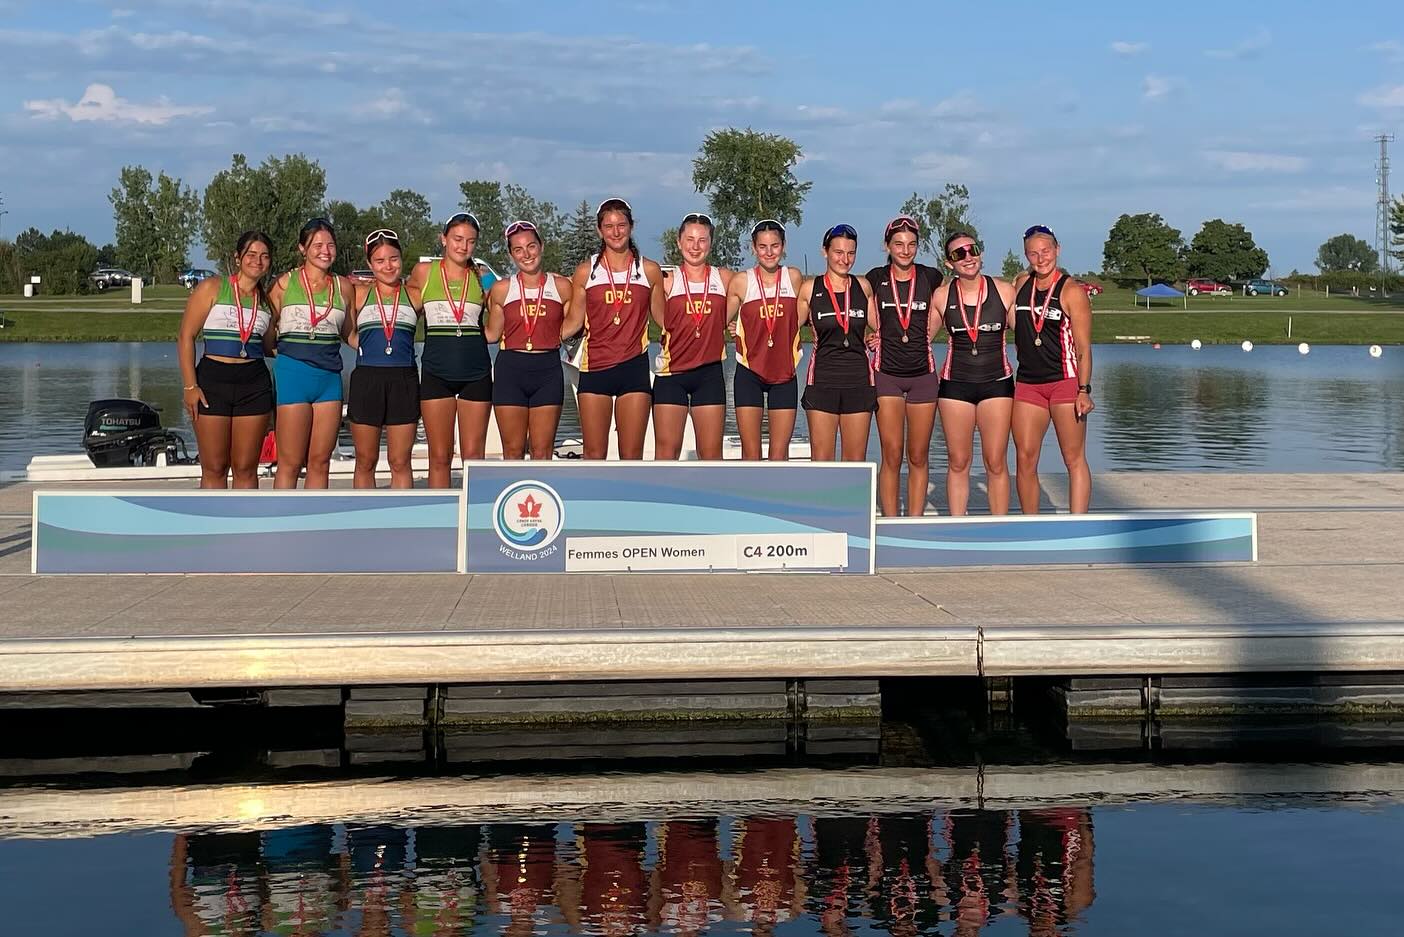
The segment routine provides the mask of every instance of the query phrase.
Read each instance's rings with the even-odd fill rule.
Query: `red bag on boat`
[[[260,464],[273,464],[277,462],[276,436],[274,430],[269,430],[264,438],[261,449],[259,459]]]

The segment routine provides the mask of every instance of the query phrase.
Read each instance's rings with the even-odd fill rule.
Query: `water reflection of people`
[[[946,815],[943,832],[950,857],[945,869],[946,886],[956,919],[956,934],[977,934],[1005,902],[1012,904],[1017,896],[1017,885],[1006,853],[1011,819],[1009,813],[972,810],[955,810]]]
[[[913,937],[917,934],[934,930],[937,922],[929,872],[930,845],[927,818],[920,815],[890,815],[877,818],[876,836],[870,836],[869,878],[873,921],[898,937]]]
[[[556,859],[553,826],[544,824],[498,824],[487,828],[487,848],[481,864],[486,912],[507,917],[504,933],[511,935],[527,935],[535,930],[542,910],[551,903]]]
[[[413,883],[413,911],[414,933],[445,935],[464,933],[472,929],[477,918],[479,885],[477,874],[481,834],[478,825],[467,826],[421,827],[414,830],[415,861]],[[407,922],[406,931],[412,930]]]
[[[255,936],[261,929],[261,896],[255,876],[261,850],[258,833],[220,833],[216,834],[177,834],[174,839],[170,870],[172,906],[188,937],[210,934]]]
[[[688,935],[700,934],[709,924],[722,919],[723,879],[717,819],[700,820],[672,820],[660,827],[657,836],[659,858],[653,875],[649,911],[650,927]]]
[[[765,937],[773,932],[775,925],[790,920],[802,912],[798,876],[799,840],[795,819],[788,817],[756,817],[738,821],[737,858],[734,874],[736,893],[742,919],[751,923],[753,934]]]
[[[1020,913],[1028,920],[1030,935],[1052,935],[1091,905],[1095,895],[1093,885],[1093,848],[1091,814],[1086,808],[1057,808],[1018,811],[1020,834],[1016,864],[1020,893]]]
[[[808,910],[817,917],[824,933],[833,937],[850,934],[849,918],[862,912],[866,884],[869,849],[868,838],[876,831],[876,820],[857,816],[814,819],[814,864],[810,876],[813,884]]]
[[[578,849],[581,867],[580,888],[580,917],[582,925],[588,932],[612,937],[634,933],[645,925],[647,886],[642,865],[646,831],[643,823],[586,823],[579,827]]]

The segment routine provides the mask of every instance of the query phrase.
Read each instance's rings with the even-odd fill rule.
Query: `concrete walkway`
[[[1259,511],[1260,563],[1194,567],[977,569],[854,577],[811,575],[336,576],[184,577],[179,576],[39,577],[27,576],[31,485],[0,488],[0,691],[578,680],[922,675],[1127,674],[1312,670],[1404,670],[1404,475],[1282,475],[1121,473],[1097,478],[1097,509],[1245,509]],[[1048,503],[1065,505],[1065,478],[1046,478]]]

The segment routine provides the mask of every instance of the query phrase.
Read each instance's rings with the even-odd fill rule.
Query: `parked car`
[[[88,282],[95,290],[102,291],[113,287],[129,286],[134,279],[142,279],[143,283],[148,281],[144,278],[138,278],[136,274],[122,268],[110,267],[100,267],[88,276]]]
[[[202,268],[188,268],[179,275],[176,279],[188,290],[192,290],[200,282],[205,279],[211,278],[217,275],[215,271]]]
[[[1101,285],[1081,279],[1080,283],[1086,292],[1089,298],[1101,295],[1104,291]]]
[[[350,271],[349,278],[355,281],[368,283],[373,281],[375,278],[373,271],[369,269],[355,269]]]
[[[1211,279],[1201,278],[1193,278],[1187,281],[1186,292],[1191,296],[1202,294],[1226,296],[1232,294],[1232,289],[1226,284]]]
[[[1263,279],[1255,279],[1247,282],[1244,286],[1245,294],[1251,296],[1262,294],[1273,296],[1287,296],[1289,292],[1287,286],[1279,282]]]

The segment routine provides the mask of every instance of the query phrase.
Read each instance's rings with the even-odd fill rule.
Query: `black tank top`
[[[943,379],[965,382],[986,382],[1006,379],[1012,373],[1006,352],[1005,333],[1007,310],[991,276],[982,276],[985,294],[983,302],[978,310],[972,308],[973,304],[966,304],[962,311],[961,279],[953,279],[949,285],[943,317],[943,323],[948,333],[947,354],[941,371]],[[966,318],[975,324],[976,339],[972,342],[965,324]]]
[[[1015,337],[1018,364],[1017,381],[1039,385],[1077,377],[1077,360],[1070,321],[1061,304],[1061,293],[1071,278],[1062,274],[1052,288],[1051,298],[1046,290],[1035,291],[1035,278],[1030,276],[1016,294]],[[1035,330],[1035,305],[1040,314],[1046,301],[1048,310],[1040,329]]]
[[[908,328],[904,331],[900,322],[889,265],[875,267],[865,275],[873,290],[878,309],[880,342],[876,365],[878,371],[896,377],[914,377],[934,371],[935,365],[930,345],[927,341],[930,297],[943,280],[942,274],[934,268],[916,263],[912,268],[915,281]],[[909,290],[913,288],[913,280],[898,280],[895,288],[905,309]],[[901,340],[905,331],[908,341]]]
[[[850,273],[847,277],[848,301],[847,331],[843,328],[823,276],[814,278],[810,304],[810,322],[815,334],[815,345],[808,372],[808,383],[826,387],[855,387],[869,385],[873,382],[871,363],[864,342],[868,316],[867,298],[857,278]]]

